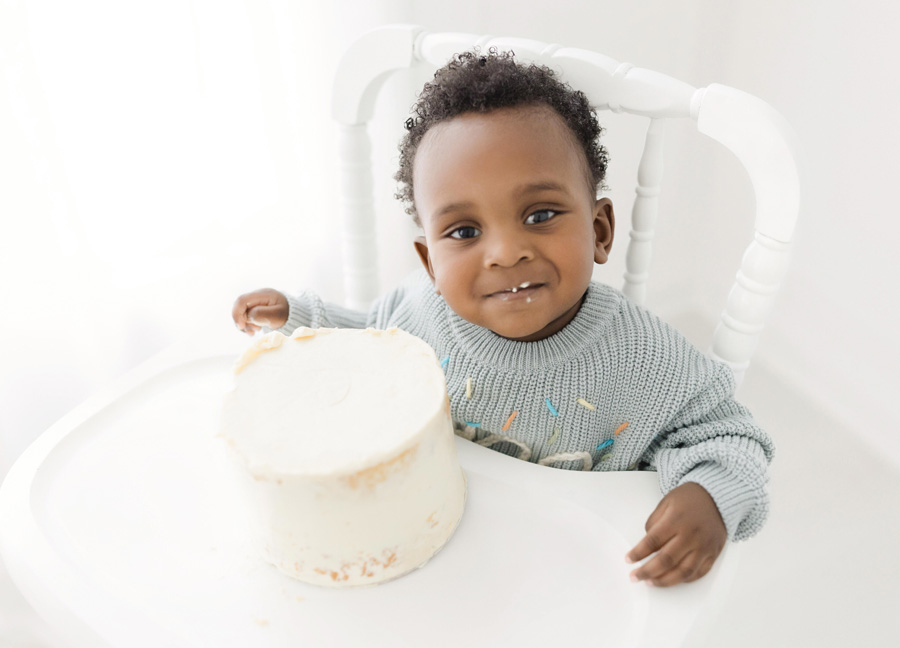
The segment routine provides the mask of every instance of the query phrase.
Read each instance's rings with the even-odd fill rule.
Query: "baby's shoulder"
[[[647,308],[632,301],[621,291],[604,283],[592,281],[583,307],[589,317],[596,320],[609,334],[618,336],[645,335],[652,339],[662,333],[668,334],[672,327],[659,316]]]
[[[434,312],[441,307],[430,278],[424,270],[419,270],[411,273],[405,277],[391,290],[380,297],[373,306],[373,315],[372,320],[376,327],[385,328],[397,326],[417,335],[418,320],[434,316]]]
[[[434,285],[427,272],[423,269],[417,269],[404,277],[391,292],[389,296],[395,301],[403,301],[412,305],[422,305],[435,301],[438,296],[435,291]]]
[[[658,315],[645,306],[636,303],[631,300],[621,291],[606,284],[598,282],[591,282],[588,302],[601,305],[597,310],[605,314],[605,318],[619,332],[624,332],[632,334],[643,334],[652,338],[661,337],[667,339],[673,336],[677,338],[683,338],[680,332]]]
[[[605,324],[605,342],[608,350],[633,359],[640,358],[642,367],[658,369],[675,365],[702,365],[709,372],[718,364],[699,349],[677,328],[646,307],[633,302],[620,291],[610,286],[592,281],[591,288],[595,300],[601,300],[607,303],[608,318]]]

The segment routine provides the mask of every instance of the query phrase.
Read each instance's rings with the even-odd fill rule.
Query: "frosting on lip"
[[[513,288],[497,291],[486,296],[490,298],[495,298],[505,302],[508,301],[517,301],[521,299],[525,299],[530,302],[531,296],[545,284],[528,282],[524,282]]]
[[[519,292],[530,288],[535,289],[543,285],[543,284],[528,281],[524,281],[518,285],[496,291],[489,294],[488,296],[502,296],[508,294],[515,294]]]

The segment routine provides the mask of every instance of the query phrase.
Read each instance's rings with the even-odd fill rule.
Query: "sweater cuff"
[[[276,330],[286,336],[290,336],[297,328],[304,326],[309,326],[312,319],[312,310],[309,304],[306,300],[288,294],[286,296],[289,306],[289,313],[286,323],[280,328]]]
[[[741,524],[755,508],[757,504],[757,494],[753,490],[734,478],[727,468],[715,462],[706,461],[699,464],[689,472],[680,480],[679,485],[689,482],[697,483],[705,489],[713,499],[724,522],[728,537],[731,541],[743,539],[749,536],[746,529],[739,529]]]

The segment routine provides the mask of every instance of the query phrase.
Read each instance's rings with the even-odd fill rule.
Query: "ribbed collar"
[[[606,327],[622,306],[623,296],[612,288],[603,284],[591,282],[582,305],[571,322],[555,334],[542,340],[531,342],[514,341],[500,336],[488,329],[471,323],[457,315],[441,297],[437,296],[445,314],[449,334],[466,352],[471,362],[498,370],[521,372],[536,372],[546,370],[580,355],[588,345],[595,344],[601,330]]]

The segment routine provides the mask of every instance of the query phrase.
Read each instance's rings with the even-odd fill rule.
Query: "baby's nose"
[[[499,233],[494,235],[485,247],[485,267],[511,267],[522,261],[534,259],[534,252],[526,237]]]

